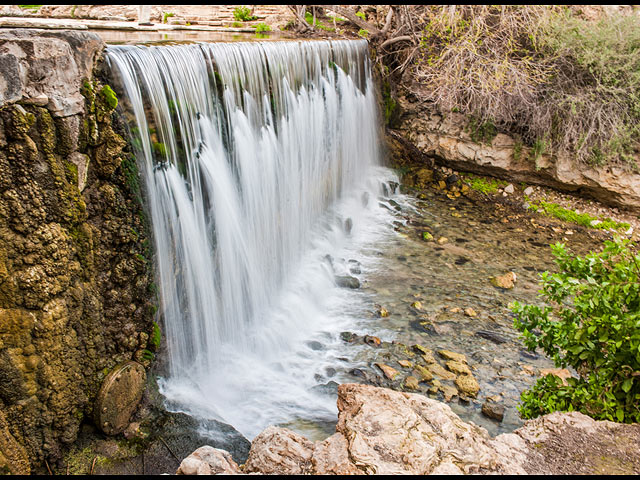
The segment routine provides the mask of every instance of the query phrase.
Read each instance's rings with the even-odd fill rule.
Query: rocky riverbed
[[[373,245],[370,253],[380,257],[375,270],[363,272],[360,292],[370,305],[369,317],[357,332],[343,332],[343,342],[353,346],[349,366],[320,380],[331,382],[358,382],[418,393],[447,402],[462,418],[480,424],[493,434],[511,431],[522,424],[517,408],[521,392],[535,383],[539,376],[550,372],[566,376],[572,372],[554,369],[554,364],[541,353],[526,351],[513,326],[513,316],[509,308],[511,302],[533,303],[537,301],[539,274],[555,267],[549,245],[561,241],[580,255],[599,248],[614,232],[588,228],[540,215],[527,209],[531,197],[522,193],[529,187],[525,185],[509,188],[507,182],[493,194],[486,194],[469,187],[471,183],[460,174],[444,169],[429,173],[427,182],[405,174],[405,195],[380,200],[380,206],[394,212],[397,236],[383,245]],[[527,192],[537,199],[547,198],[568,205],[573,199],[538,187]],[[637,218],[607,209],[600,212],[635,225]],[[638,234],[631,226],[620,233],[629,236]]]

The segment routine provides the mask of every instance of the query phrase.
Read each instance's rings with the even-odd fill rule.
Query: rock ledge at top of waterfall
[[[508,474],[579,474],[606,473],[640,474],[640,460],[637,456],[637,448],[640,443],[640,425],[625,425],[607,421],[597,421],[579,413],[554,413],[526,422],[524,426],[512,433],[491,438],[485,429],[463,421],[445,404],[418,394],[411,394],[360,384],[342,384],[338,392],[339,418],[335,434],[323,441],[314,443],[286,428],[269,427],[254,439],[247,462],[241,469],[222,451],[206,447],[184,460],[178,473],[332,474],[459,474],[487,473]]]

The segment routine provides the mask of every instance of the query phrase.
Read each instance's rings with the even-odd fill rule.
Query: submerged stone
[[[360,281],[355,277],[348,275],[344,275],[342,276],[336,276],[335,278],[336,284],[340,287],[345,288],[356,289],[360,288]]]

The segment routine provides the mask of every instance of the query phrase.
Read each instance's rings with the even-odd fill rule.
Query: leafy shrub
[[[256,25],[256,30],[255,28],[256,33],[267,32],[271,31],[271,30],[270,26],[264,23],[260,23]]]
[[[569,378],[565,386],[557,376],[549,375],[539,379],[532,389],[522,393],[520,411],[525,419],[556,411],[579,411],[597,419],[605,419],[628,423],[640,422],[640,254],[634,252],[634,247],[629,241],[617,238],[606,243],[601,253],[590,253],[583,258],[571,255],[563,244],[557,243],[552,249],[560,272],[555,274],[545,272],[542,276],[541,296],[546,302],[546,306],[522,305],[515,301],[511,308],[516,315],[514,327],[522,332],[525,344],[530,351],[539,347],[552,358],[557,367],[571,367],[578,373],[578,378]]]
[[[257,19],[257,17],[252,15],[250,7],[239,6],[234,9],[233,14],[235,20],[242,22],[252,21]]]

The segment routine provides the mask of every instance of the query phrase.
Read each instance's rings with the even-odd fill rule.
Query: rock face
[[[133,160],[117,128],[113,103],[92,73],[104,45],[95,35],[75,32],[3,31],[0,37],[0,83],[0,470],[23,474],[45,462],[53,467],[66,445],[75,441],[82,418],[92,418],[94,401],[103,380],[114,366],[130,360],[147,348],[153,310],[150,285],[152,281],[146,231]]]
[[[609,205],[618,206],[640,212],[640,175],[616,166],[597,167],[576,163],[572,157],[541,155],[536,158],[531,149],[517,144],[513,137],[499,133],[487,144],[474,142],[468,130],[469,118],[459,113],[450,112],[445,114],[435,111],[430,105],[407,102],[402,96],[399,100],[404,112],[393,137],[403,136],[411,142],[425,155],[432,157],[438,162],[458,170],[497,176],[511,181],[545,185],[562,190],[587,195]],[[413,163],[417,168],[425,162],[420,160]]]
[[[239,467],[233,460],[228,452],[208,446],[204,446],[199,448],[188,457],[182,461],[180,467],[176,473],[186,475],[194,475],[237,474],[241,473]]]
[[[485,429],[464,422],[445,404],[418,394],[403,393],[365,385],[343,384],[338,389],[339,418],[335,434],[322,442],[312,443],[289,429],[270,427],[254,440],[243,473],[286,474],[482,474],[490,473],[513,474],[640,473],[640,458],[636,455],[640,441],[640,425],[624,425],[594,420],[579,413],[555,413],[530,421],[513,433],[491,438]]]

